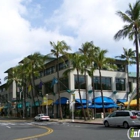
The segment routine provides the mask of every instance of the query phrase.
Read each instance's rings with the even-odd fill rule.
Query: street
[[[54,140],[66,140],[64,139],[71,140],[84,140],[88,139],[99,140],[128,140],[127,135],[127,129],[121,128],[109,127],[111,128],[106,128],[102,125],[83,124],[77,123],[69,123],[63,122],[65,123],[53,122],[13,122],[2,122],[1,120],[0,127],[0,139],[3,140],[28,140],[47,140],[45,139]]]

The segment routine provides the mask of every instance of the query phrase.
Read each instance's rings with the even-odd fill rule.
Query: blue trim
[[[67,103],[67,99],[68,101],[69,99],[65,97],[61,97],[60,101],[62,105],[63,104],[66,104]],[[57,105],[59,104],[59,99],[58,99],[53,103]]]

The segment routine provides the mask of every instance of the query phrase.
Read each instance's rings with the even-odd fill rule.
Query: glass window
[[[64,62],[59,63],[59,64],[58,67],[59,65],[59,70],[62,70],[68,67],[69,65],[69,61],[67,60]],[[57,66],[56,64],[56,68],[57,70]]]
[[[68,78],[62,78],[58,81],[60,81],[60,91],[66,90],[69,89]]]
[[[116,90],[123,91],[125,90],[125,79],[123,78],[116,78]]]
[[[54,71],[55,67],[54,66],[53,67],[47,68],[45,71],[45,75],[48,75],[54,73],[55,69]]]
[[[105,90],[111,90],[111,77],[101,77],[102,89]],[[100,90],[101,85],[100,84],[100,77],[94,77],[94,89],[99,90]]]
[[[85,89],[86,87],[85,80],[85,76],[83,75],[79,75],[79,79],[80,89]],[[77,75],[74,76],[75,84],[75,89],[78,89],[78,80]]]
[[[44,75],[44,71],[41,71],[40,73],[40,77],[43,77]]]

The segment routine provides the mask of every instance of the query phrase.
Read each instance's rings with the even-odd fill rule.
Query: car
[[[39,114],[33,118],[35,119],[33,120],[38,121],[49,121],[50,119],[50,117],[44,114]]]
[[[123,126],[124,128],[135,127],[139,127],[140,125],[140,111],[132,110],[117,110],[115,111],[107,116],[107,117],[104,118],[103,123],[105,127],[114,126]]]

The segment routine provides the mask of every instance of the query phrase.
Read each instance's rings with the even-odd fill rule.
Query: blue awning
[[[66,104],[67,103],[67,99],[68,101],[69,99],[65,97],[61,97],[60,101],[62,105],[63,104]],[[58,99],[53,103],[57,105],[59,104],[59,99]]]
[[[86,99],[82,99],[81,102],[82,100],[82,104],[86,104],[87,100]],[[81,103],[80,100],[81,99],[75,99],[75,103],[76,102],[80,104]],[[88,103],[90,103],[92,102],[88,100]]]
[[[105,105],[104,104],[104,108],[108,109],[109,108],[116,108],[120,107],[116,104],[107,104],[109,105]],[[96,105],[91,105],[87,107],[90,108],[94,108],[98,109],[103,108],[103,106],[102,105],[94,104]],[[83,107],[82,106],[78,106],[80,107],[77,107],[77,109],[81,109]],[[86,105],[83,106],[85,109],[86,107]]]
[[[117,99],[117,103],[123,103],[127,101],[127,99]]]
[[[114,100],[109,97],[102,96],[104,97],[103,98],[104,104],[110,104],[113,103],[111,104],[115,103]],[[101,97],[97,97],[93,99],[93,102],[95,102],[95,104],[102,104],[102,97],[100,96]]]

